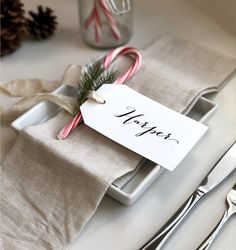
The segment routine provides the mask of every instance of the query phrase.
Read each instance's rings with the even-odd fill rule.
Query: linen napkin
[[[74,241],[96,209],[110,184],[117,178],[135,169],[142,157],[103,136],[85,125],[79,126],[66,141],[58,141],[55,136],[70,116],[61,111],[57,116],[42,124],[30,127],[21,132],[18,139],[3,164],[1,174],[2,191],[1,202],[2,222],[0,226],[4,249],[64,249]],[[175,37],[168,35],[161,37],[153,44],[143,52],[144,61],[140,70],[128,85],[145,95],[179,112],[185,112],[202,93],[217,90],[232,74],[236,67],[236,61],[232,59]]]

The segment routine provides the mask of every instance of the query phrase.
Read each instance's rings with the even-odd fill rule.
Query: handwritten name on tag
[[[133,151],[156,163],[169,170],[173,171],[207,130],[207,126],[197,122],[162,105],[139,93],[125,85],[105,84],[96,91],[106,100],[105,104],[98,104],[92,100],[88,100],[80,107],[85,124],[107,137]]]

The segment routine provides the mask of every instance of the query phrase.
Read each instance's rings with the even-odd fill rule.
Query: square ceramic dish
[[[130,205],[137,200],[154,181],[166,170],[160,166],[153,163],[148,160],[144,159],[136,169],[136,170],[121,177],[114,181],[110,186],[106,193],[115,199],[125,205]],[[11,125],[15,130],[19,131],[26,127],[34,125],[40,124],[48,120],[57,114],[61,110],[57,105],[47,101],[43,101],[33,107],[14,121]],[[188,116],[200,122],[206,123],[212,116],[217,109],[217,105],[210,101],[205,98],[201,97],[195,104],[187,115]],[[53,92],[59,93],[71,96],[75,96],[77,92],[73,86],[62,85]]]

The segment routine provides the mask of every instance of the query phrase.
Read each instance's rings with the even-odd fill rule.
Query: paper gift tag
[[[99,104],[92,100],[88,100],[80,107],[85,124],[107,137],[133,151],[171,171],[175,169],[180,162],[188,153],[207,130],[207,126],[195,121],[164,106],[139,93],[125,85],[111,84],[105,84],[96,91],[106,100],[105,104]]]

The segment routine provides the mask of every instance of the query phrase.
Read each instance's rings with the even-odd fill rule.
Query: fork
[[[227,202],[228,208],[223,215],[223,216],[221,219],[212,231],[207,237],[201,244],[197,249],[198,250],[205,250],[209,249],[210,246],[216,237],[223,226],[226,222],[232,215],[236,213],[236,184],[235,184],[228,194],[227,197]]]

